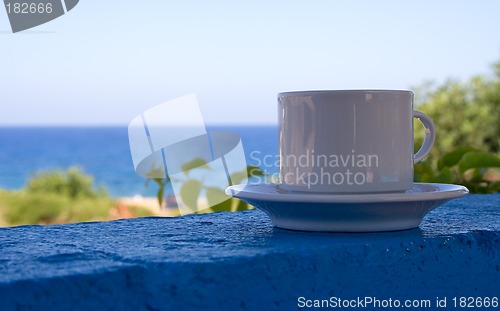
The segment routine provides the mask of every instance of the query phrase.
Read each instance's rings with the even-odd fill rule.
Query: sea
[[[0,189],[18,190],[23,188],[31,176],[41,171],[48,171],[58,169],[66,169],[73,166],[78,166],[87,174],[92,175],[97,186],[104,186],[112,197],[154,196],[156,191],[155,184],[150,182],[146,187],[146,178],[137,175],[134,169],[130,152],[127,126],[117,127],[0,127]],[[239,135],[246,155],[247,165],[258,165],[269,175],[275,174],[278,169],[273,159],[277,159],[278,149],[278,126],[207,126],[207,132],[218,130],[230,131]]]

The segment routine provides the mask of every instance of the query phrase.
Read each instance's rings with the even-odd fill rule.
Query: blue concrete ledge
[[[265,214],[257,210],[245,212],[198,215],[176,218],[148,218],[96,223],[44,226],[26,226],[0,229],[0,310],[44,309],[57,310],[239,310],[296,310],[302,303],[312,302],[316,299],[371,297],[389,300],[430,300],[435,307],[436,297],[447,299],[447,307],[439,310],[452,309],[452,297],[500,297],[500,195],[470,195],[450,202],[429,214],[419,229],[400,232],[369,234],[344,234],[296,232],[273,229]]]

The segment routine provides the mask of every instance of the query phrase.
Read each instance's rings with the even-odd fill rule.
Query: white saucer
[[[274,226],[285,229],[309,231],[354,232],[370,232],[403,230],[415,228],[419,226],[424,216],[430,211],[452,199],[464,196],[469,192],[466,187],[451,184],[415,183],[412,189],[398,193],[337,194],[297,192],[280,189],[277,184],[262,184],[236,185],[228,187],[225,192],[229,195],[242,200],[264,211],[271,219]]]

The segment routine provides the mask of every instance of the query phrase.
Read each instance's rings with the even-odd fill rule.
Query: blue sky
[[[500,59],[500,1],[273,1],[112,1],[82,0],[73,10],[58,19],[24,32],[12,35],[5,10],[0,8],[0,125],[125,125],[144,110],[167,100],[190,93],[196,93],[206,123],[256,124],[276,124],[276,93],[289,90],[367,88],[406,89],[416,86],[427,80],[442,82],[449,77],[465,80],[474,75],[490,73],[490,65]]]

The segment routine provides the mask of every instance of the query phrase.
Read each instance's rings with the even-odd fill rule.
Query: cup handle
[[[414,163],[418,162],[428,155],[435,141],[436,132],[434,124],[431,118],[425,114],[421,112],[414,110],[413,113],[413,117],[418,119],[423,125],[425,129],[425,136],[424,141],[421,147],[418,151],[414,156]]]

